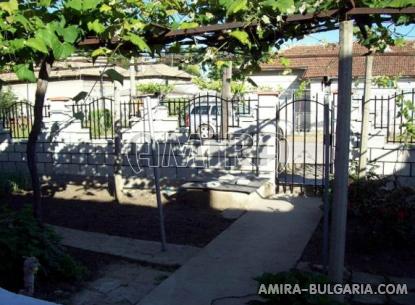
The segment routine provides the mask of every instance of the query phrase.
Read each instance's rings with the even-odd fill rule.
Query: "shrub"
[[[300,289],[308,288],[310,284],[328,284],[330,283],[326,276],[319,274],[294,270],[295,271],[283,272],[275,274],[270,273],[266,273],[255,279],[260,285],[265,283],[265,286],[277,284],[291,284],[291,288],[298,284]],[[327,304],[334,305],[341,304],[332,300],[328,295],[310,294],[306,292],[302,292],[301,294],[260,294],[264,301],[251,301],[247,304],[254,305],[260,304],[269,305],[304,305],[311,304],[320,305]]]
[[[106,135],[110,135],[112,134],[113,122],[113,117],[111,111],[107,109],[103,109],[99,110],[96,110],[91,112],[89,116],[89,123],[91,130],[91,132],[94,138],[98,138]]]
[[[173,91],[174,87],[172,85],[155,83],[143,83],[137,85],[137,90],[142,93],[145,94],[150,94],[165,95]]]
[[[388,181],[384,179],[374,179],[352,182],[349,187],[349,205],[348,207],[350,219],[355,220],[353,224],[353,230],[362,238],[362,242],[367,243],[374,249],[387,246],[394,247],[407,247],[409,243],[415,235],[415,189],[408,187],[403,187],[399,186],[391,188],[387,187]]]
[[[29,184],[25,176],[13,173],[0,173],[0,197],[3,197],[12,193],[22,192],[20,191],[27,189]]]
[[[13,104],[18,102],[18,98],[10,88],[8,88],[8,89],[4,91],[0,91],[0,108],[2,109],[6,109],[13,105]]]
[[[26,206],[19,211],[13,210],[7,207],[1,207],[0,212],[0,286],[12,290],[17,290],[23,286],[23,265],[24,257],[34,256],[40,261],[40,267],[38,276],[53,280],[74,280],[79,279],[85,274],[85,269],[75,261],[66,253],[64,248],[60,244],[60,239],[50,228],[40,225],[33,215],[31,207]]]

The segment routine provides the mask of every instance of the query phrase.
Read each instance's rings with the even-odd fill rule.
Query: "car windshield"
[[[209,106],[205,105],[207,106],[197,106],[192,109],[191,114],[196,114],[207,115],[208,113]]]
[[[214,115],[220,114],[221,113],[220,109],[221,110],[220,108],[215,105],[216,106],[212,106],[211,114]]]

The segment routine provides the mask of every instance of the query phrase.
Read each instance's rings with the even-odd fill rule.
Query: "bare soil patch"
[[[353,229],[356,225],[354,219],[349,219],[347,226],[347,233],[346,250],[345,265],[348,270],[358,271],[387,276],[394,276],[415,278],[415,260],[413,259],[415,255],[415,248],[412,242],[403,248],[393,248],[389,247],[379,248],[375,250],[371,250],[367,244],[362,243],[362,239],[359,231]],[[314,233],[311,239],[304,250],[301,260],[317,264],[322,264],[322,250],[323,232],[322,221]]]
[[[46,223],[81,230],[146,240],[160,241],[159,213],[155,203],[154,195],[149,191],[138,193],[136,201],[141,204],[132,204],[136,197],[129,197],[130,204],[118,204],[110,200],[96,201],[102,194],[103,190],[86,190],[94,200],[85,196],[87,200],[78,195],[72,197],[67,192],[64,197],[56,195],[43,198],[43,219]],[[198,202],[181,202],[171,198],[163,205],[164,211],[167,242],[202,247],[206,245],[229,226],[234,220],[226,219],[221,216],[221,212]],[[28,194],[24,196],[14,195],[6,200],[16,207],[31,202],[31,198]],[[147,204],[143,203],[144,198]]]

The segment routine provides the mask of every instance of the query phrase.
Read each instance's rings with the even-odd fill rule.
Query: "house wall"
[[[49,82],[48,89],[46,95],[46,99],[60,97],[66,97],[70,98],[75,97],[80,91],[91,92],[90,96],[95,97],[101,96],[102,91],[104,96],[114,96],[114,83],[105,79],[102,83],[96,80],[82,79],[76,80],[53,80]],[[26,100],[33,103],[35,98],[36,84],[32,83],[25,84],[21,83],[16,84],[10,84],[5,86],[5,89],[9,88],[16,94],[19,99]],[[195,94],[199,91],[198,87],[193,84],[189,81],[177,80],[168,80],[168,83],[174,86],[172,94],[174,96],[180,96],[188,94]],[[163,84],[166,83],[166,79],[156,78],[150,78],[146,79],[138,79],[135,83],[159,83]],[[130,83],[129,79],[125,79],[121,91],[121,95],[130,96]]]

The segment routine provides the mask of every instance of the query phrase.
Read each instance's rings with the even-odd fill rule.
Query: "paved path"
[[[141,266],[131,263],[122,261],[108,266],[103,270],[100,270],[101,276],[96,280],[87,284],[85,288],[74,296],[68,304],[75,305],[128,305],[135,304],[147,294],[162,281],[169,276],[169,272],[159,270]]]
[[[0,288],[0,304],[3,305],[58,305],[55,303],[53,303],[30,297],[18,294],[13,293],[4,289]]]
[[[147,262],[167,266],[179,266],[183,264],[200,251],[197,247],[172,244],[167,245],[168,251],[162,253],[161,247],[159,242],[140,240],[116,236],[98,233],[77,230],[55,226],[50,226],[63,238],[62,242],[64,245],[91,251],[113,255],[130,259],[137,261]]]
[[[264,200],[255,195],[250,201],[248,211],[202,250],[146,296],[137,304],[142,305],[209,305],[213,299],[228,296],[240,296],[256,292],[257,286],[253,278],[260,275],[264,272],[275,272],[284,271],[294,267],[317,225],[321,217],[319,206],[322,202],[317,198],[295,198],[275,200]],[[215,305],[244,304],[246,300],[227,300],[215,302]]]

